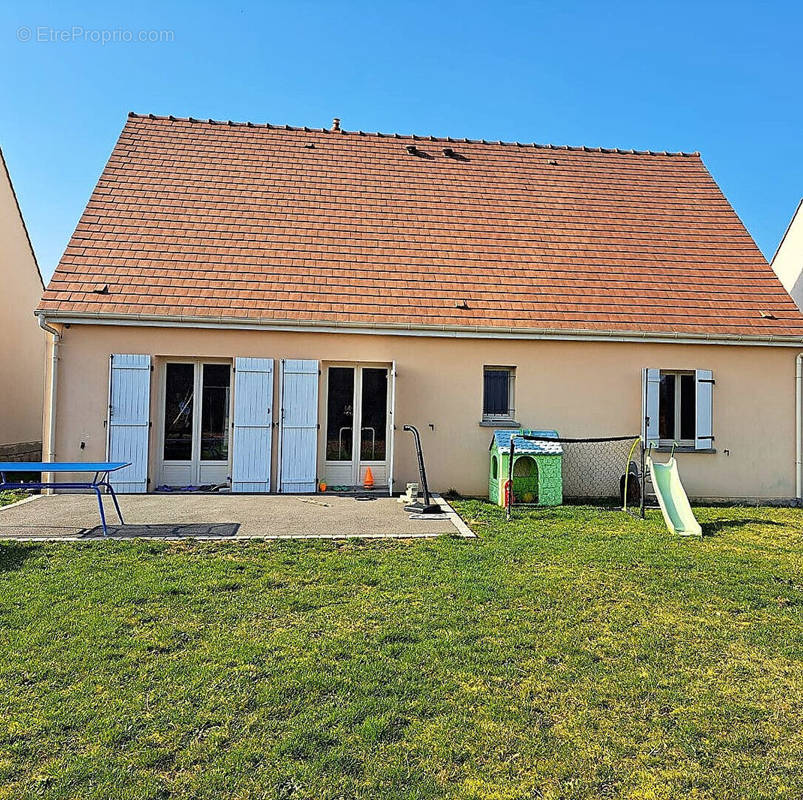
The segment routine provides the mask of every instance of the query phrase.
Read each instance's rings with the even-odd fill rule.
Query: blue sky
[[[800,35],[803,13],[801,3],[679,2],[387,3],[286,0],[280,3],[132,2],[126,4],[5,2],[0,10],[0,139],[45,279],[51,275],[120,131],[128,111],[325,127],[338,115],[347,129],[643,149],[698,150],[764,253],[770,258],[803,191],[803,170]],[[169,31],[165,41],[148,43],[118,40],[143,31]],[[103,30],[119,39],[102,43]]]

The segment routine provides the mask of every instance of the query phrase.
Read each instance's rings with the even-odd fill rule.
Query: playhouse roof
[[[39,306],[41,312],[55,319],[163,320],[172,324],[232,324],[476,331],[549,335],[655,335],[745,338],[803,337],[803,318],[697,154],[538,145],[279,126],[131,114]]]
[[[500,453],[509,453],[511,438],[522,433],[529,435],[543,437],[558,438],[558,432],[554,430],[508,430],[495,430],[491,443],[491,449],[495,445]],[[521,454],[552,455],[561,455],[563,451],[561,444],[557,442],[534,441],[523,439],[517,439],[515,445],[516,452]]]

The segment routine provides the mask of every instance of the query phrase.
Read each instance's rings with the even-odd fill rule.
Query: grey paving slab
[[[433,519],[411,519],[395,498],[381,497],[365,501],[331,495],[302,496],[292,495],[245,495],[151,494],[147,495],[124,495],[119,497],[126,525],[115,525],[116,520],[110,498],[105,498],[110,534],[116,538],[213,538],[228,539],[255,538],[334,538],[357,537],[367,538],[436,536],[446,534],[473,536],[448,504],[441,500],[445,513]],[[0,509],[0,538],[39,540],[68,540],[101,538],[96,497],[86,494],[54,494]]]

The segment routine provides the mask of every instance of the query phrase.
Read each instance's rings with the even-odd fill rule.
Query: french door
[[[371,469],[375,487],[388,486],[389,474],[388,467],[390,426],[389,421],[390,385],[389,367],[330,365],[327,371],[325,479],[329,486],[360,486],[364,484],[367,468]]]
[[[163,364],[161,393],[161,468],[160,484],[175,487],[214,485],[225,483],[230,473],[229,467],[231,400],[231,363],[191,361],[171,361]]]

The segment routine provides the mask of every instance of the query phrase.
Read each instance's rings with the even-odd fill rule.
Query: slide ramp
[[[676,459],[672,457],[666,463],[654,462],[651,457],[647,457],[647,463],[652,479],[653,486],[667,527],[671,533],[688,536],[702,536],[702,529],[695,517],[679,476]]]

